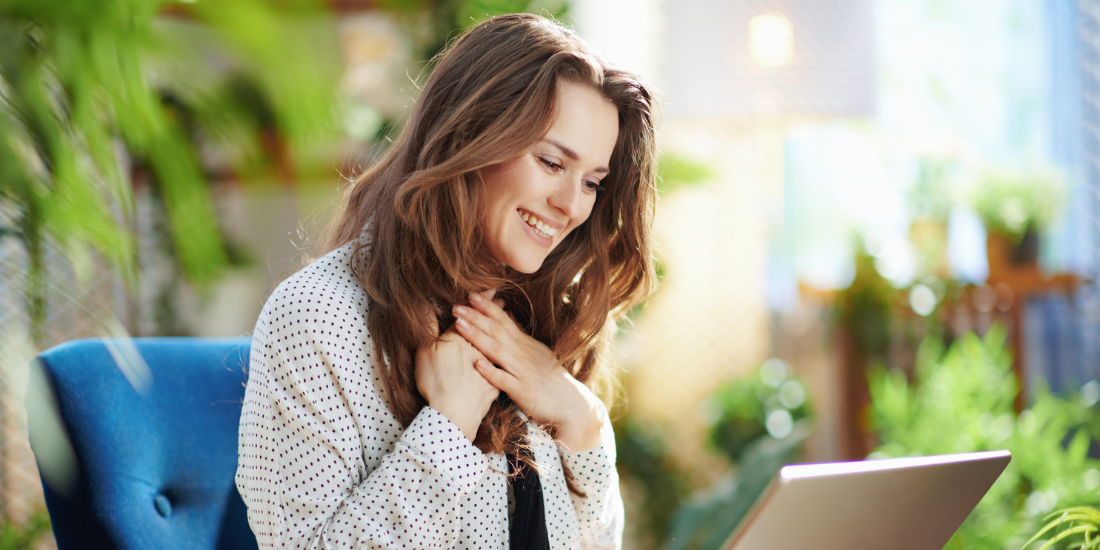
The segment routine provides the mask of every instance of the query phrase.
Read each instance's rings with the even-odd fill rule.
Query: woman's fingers
[[[523,327],[516,321],[515,317],[512,312],[508,311],[504,309],[506,304],[502,298],[496,298],[491,301],[503,312],[503,316],[507,317],[518,330],[523,331]]]
[[[491,290],[483,293],[470,293],[470,303],[473,308],[484,315],[499,322],[506,321],[508,317],[503,308],[503,302],[497,302],[493,298],[495,291]]]
[[[505,325],[498,320],[475,309],[468,307],[459,305],[453,307],[452,313],[455,314],[456,320],[464,320],[486,334],[495,339],[501,339],[505,336],[504,331]]]
[[[455,306],[454,312],[457,319],[454,326],[460,335],[484,355],[497,364],[506,364],[507,349],[504,343],[503,327],[498,323],[474,310],[461,306]]]
[[[511,396],[515,395],[520,390],[520,384],[517,378],[504,370],[495,366],[487,360],[480,359],[474,363],[476,368],[489,384]]]
[[[476,311],[497,322],[503,327],[509,327],[513,326],[522,331],[523,329],[512,314],[504,309],[506,304],[502,298],[495,298],[495,288],[481,293],[470,293],[470,303]]]

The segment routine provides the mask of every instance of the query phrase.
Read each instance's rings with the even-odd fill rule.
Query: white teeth
[[[535,216],[527,212],[521,212],[521,218],[543,236],[549,238],[555,236],[558,230],[546,224]]]

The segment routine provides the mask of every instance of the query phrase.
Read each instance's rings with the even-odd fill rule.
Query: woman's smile
[[[553,237],[565,226],[562,224],[558,225],[544,220],[533,213],[520,209],[516,209],[520,214],[521,220],[535,233],[537,241],[541,243],[544,238],[548,247],[552,242]]]

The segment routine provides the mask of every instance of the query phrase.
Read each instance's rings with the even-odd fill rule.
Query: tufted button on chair
[[[130,340],[86,339],[69,342],[44,351],[32,366],[27,402],[30,439],[42,476],[47,506],[59,549],[255,549],[257,545],[246,519],[246,509],[234,483],[237,460],[237,433],[251,339],[139,338]]]

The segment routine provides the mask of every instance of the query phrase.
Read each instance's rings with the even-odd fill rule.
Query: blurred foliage
[[[1005,348],[1006,332],[996,323],[982,339],[971,333],[958,338],[946,352],[938,339],[927,339],[920,345],[912,383],[902,371],[876,368],[870,378],[875,428],[882,444],[871,457],[897,457],[1008,449],[1013,455],[1011,463],[945,548],[991,550],[1022,547],[1029,533],[1037,531],[1039,519],[1057,507],[1095,504],[1100,501],[1100,461],[1088,457],[1089,446],[1100,434],[1100,416],[1094,406],[1100,396],[1100,385],[1095,380],[1085,386],[1080,395],[1060,398],[1039,387],[1032,405],[1017,416],[1012,406],[1018,391],[1010,354]]]
[[[189,279],[201,287],[218,277],[229,261],[212,207],[202,160],[208,148],[226,153],[235,169],[245,172],[256,166],[255,155],[232,153],[259,150],[259,132],[267,130],[296,145],[329,131],[335,72],[317,59],[338,58],[335,54],[318,55],[318,29],[328,22],[322,1],[301,0],[276,3],[254,0],[177,4],[155,0],[119,0],[106,3],[83,0],[0,0],[0,200],[14,207],[14,220],[0,234],[17,238],[29,254],[25,299],[36,340],[44,317],[44,249],[47,239],[65,253],[81,281],[89,279],[95,250],[133,291],[136,279],[135,207],[131,173],[144,170],[162,198],[172,238],[171,248]]]
[[[803,382],[793,377],[788,367],[779,359],[770,359],[750,374],[723,385],[705,402],[710,414],[707,439],[734,464],[738,473],[716,484],[716,489],[687,502],[688,486],[686,476],[675,464],[663,440],[655,430],[627,416],[615,424],[619,472],[639,482],[642,491],[640,532],[651,542],[660,541],[659,547],[670,549],[717,549],[733,531],[781,467],[794,461],[799,455],[802,444],[810,432],[811,409]]]
[[[802,420],[795,424],[789,435],[781,439],[765,436],[760,437],[746,447],[737,475],[717,484],[713,492],[682,507],[674,518],[664,546],[668,550],[718,550],[735,530],[782,467],[797,460],[804,442],[811,431],[808,420]]]
[[[804,441],[811,431],[811,410],[804,383],[792,376],[789,367],[779,359],[772,358],[748,375],[729,381],[708,398],[706,405],[711,414],[708,429],[708,442],[726,456],[736,468],[736,475],[719,482],[713,490],[681,507],[677,512],[665,537],[665,548],[672,550],[699,549],[703,550],[718,549],[734,531],[780,469],[798,458]]]
[[[745,452],[750,445],[763,436],[770,435],[781,438],[789,434],[795,422],[810,417],[811,409],[804,383],[792,376],[787,365],[774,357],[750,374],[727,382],[708,398],[706,406],[710,413],[708,440],[713,447],[721,451],[735,464],[741,463]]]
[[[860,244],[857,248],[854,260],[855,268],[855,275],[851,284],[839,292],[833,305],[833,313],[838,324],[845,329],[859,352],[866,358],[884,360],[890,345],[895,308],[899,306],[900,294],[878,271],[875,266],[875,258]]]
[[[1054,547],[1060,543],[1067,544],[1069,549],[1090,550],[1095,550],[1100,547],[1100,538],[1096,537],[1100,529],[1100,510],[1092,507],[1083,506],[1064,509],[1051,513],[1047,519],[1053,520],[1048,523],[1026,543],[1024,547],[1041,540],[1043,536],[1048,534],[1053,535],[1038,550],[1044,550]]]
[[[917,173],[914,183],[908,190],[906,200],[912,219],[946,224],[952,208],[956,205],[966,206],[977,213],[989,231],[1006,235],[1018,240],[1026,231],[1041,229],[1055,221],[1064,208],[1068,195],[1068,188],[1063,174],[1054,168],[1016,168],[996,167],[972,168],[964,165],[955,157],[923,156],[917,159]]]
[[[662,196],[679,188],[700,184],[713,179],[715,175],[712,167],[704,162],[682,155],[662,151],[658,163],[658,190]]]
[[[638,482],[642,492],[640,506],[642,521],[636,523],[641,535],[654,541],[661,540],[668,531],[672,516],[687,494],[687,479],[675,464],[664,440],[650,428],[633,417],[626,416],[614,423],[617,452],[617,468],[625,475]]]
[[[41,537],[51,530],[50,518],[45,508],[34,511],[23,523],[14,523],[9,520],[0,522],[0,550],[29,550],[34,548]]]
[[[963,192],[965,202],[976,211],[989,231],[1006,235],[1018,242],[1027,231],[1042,229],[1055,221],[1065,205],[1068,190],[1062,175],[1053,169],[1018,170],[988,169],[981,173],[967,190]]]

